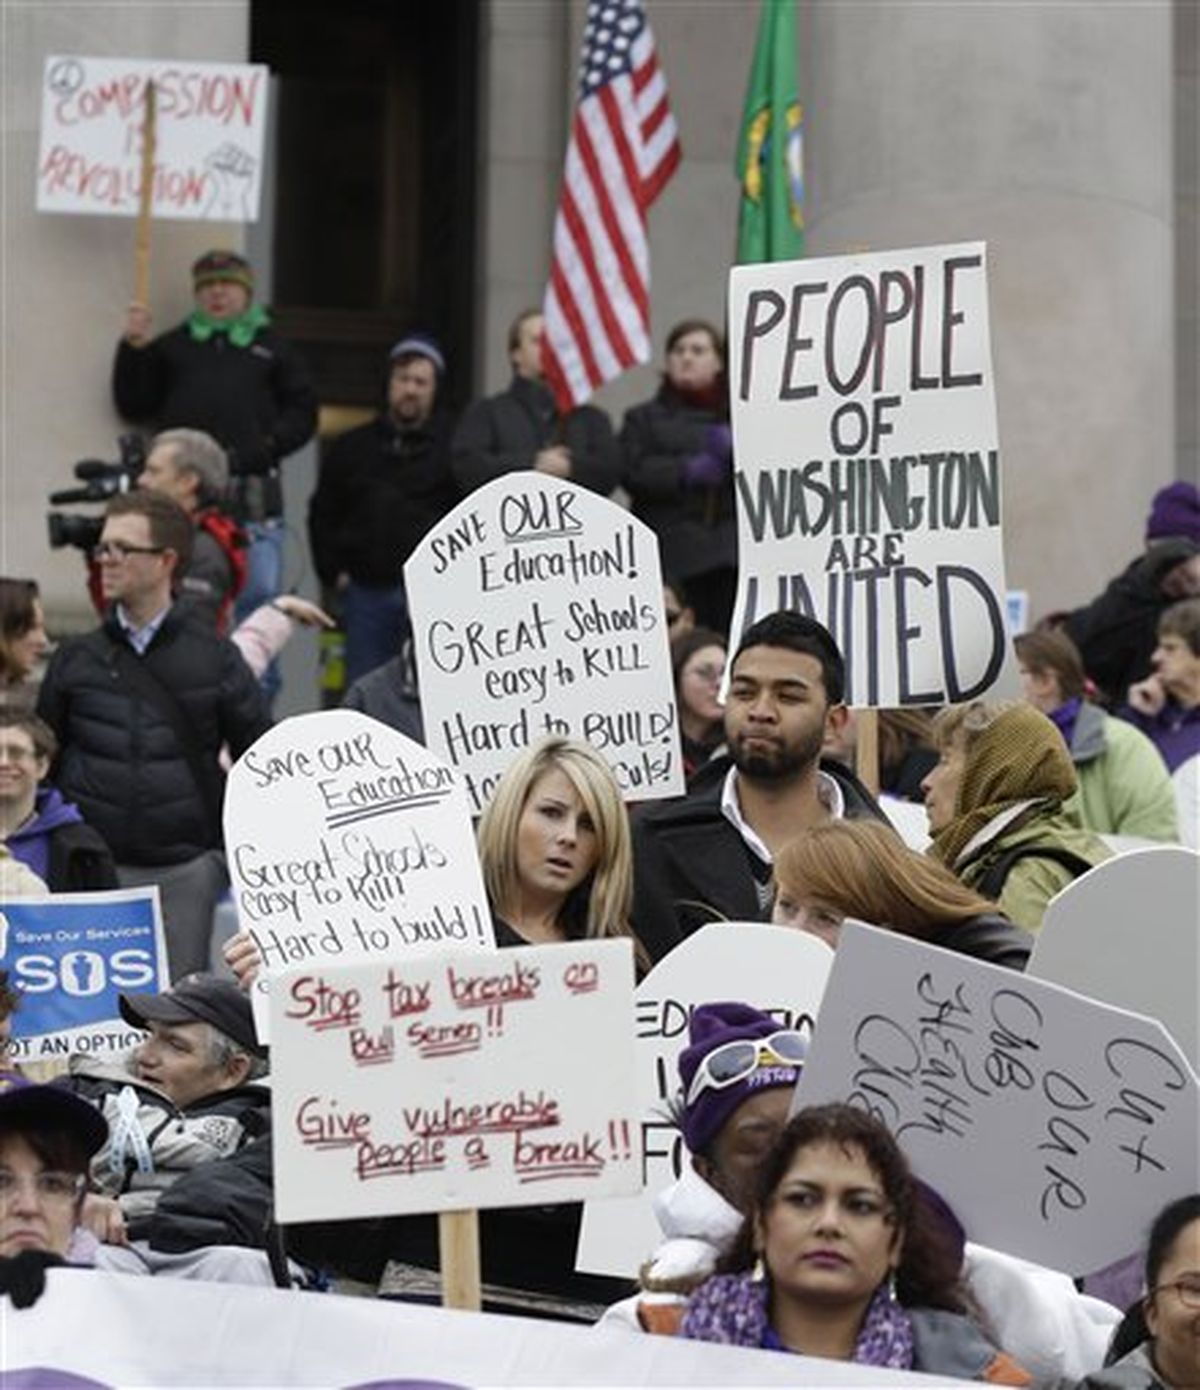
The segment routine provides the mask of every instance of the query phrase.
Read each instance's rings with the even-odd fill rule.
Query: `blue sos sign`
[[[23,1001],[13,1020],[14,1037],[32,1039],[73,1033],[119,1020],[118,994],[128,991],[152,992],[167,987],[168,973],[155,888],[142,888],[104,893],[62,894],[39,900],[9,900],[0,906],[0,965],[8,971],[10,982],[23,992]]]

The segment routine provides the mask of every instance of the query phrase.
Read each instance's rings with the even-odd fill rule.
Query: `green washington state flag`
[[[798,99],[795,0],[762,0],[761,14],[734,170],[741,186],[737,256],[739,264],[800,258],[804,251],[802,109]]]

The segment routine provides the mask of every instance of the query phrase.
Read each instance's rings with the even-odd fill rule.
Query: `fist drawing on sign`
[[[204,216],[224,220],[251,220],[250,196],[256,160],[237,144],[226,142],[208,155],[204,163],[209,175],[209,194]]]

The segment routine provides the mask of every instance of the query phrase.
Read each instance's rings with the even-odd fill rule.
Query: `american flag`
[[[562,412],[587,400],[595,389],[635,363],[649,361],[649,255],[645,214],[679,164],[681,150],[664,77],[657,61],[653,37],[640,0],[589,0],[583,46],[579,90],[555,226],[552,267],[544,302],[543,372]]]

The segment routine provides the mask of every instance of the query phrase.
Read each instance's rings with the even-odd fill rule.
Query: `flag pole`
[[[145,88],[141,159],[141,176],[135,242],[133,301],[144,306],[149,304],[149,278],[153,192],[153,177],[156,148],[156,98],[154,82],[148,80]]]
[[[874,797],[879,795],[880,789],[879,747],[878,726],[878,709],[871,708],[856,711],[854,715],[856,739],[855,743],[857,775]]]

